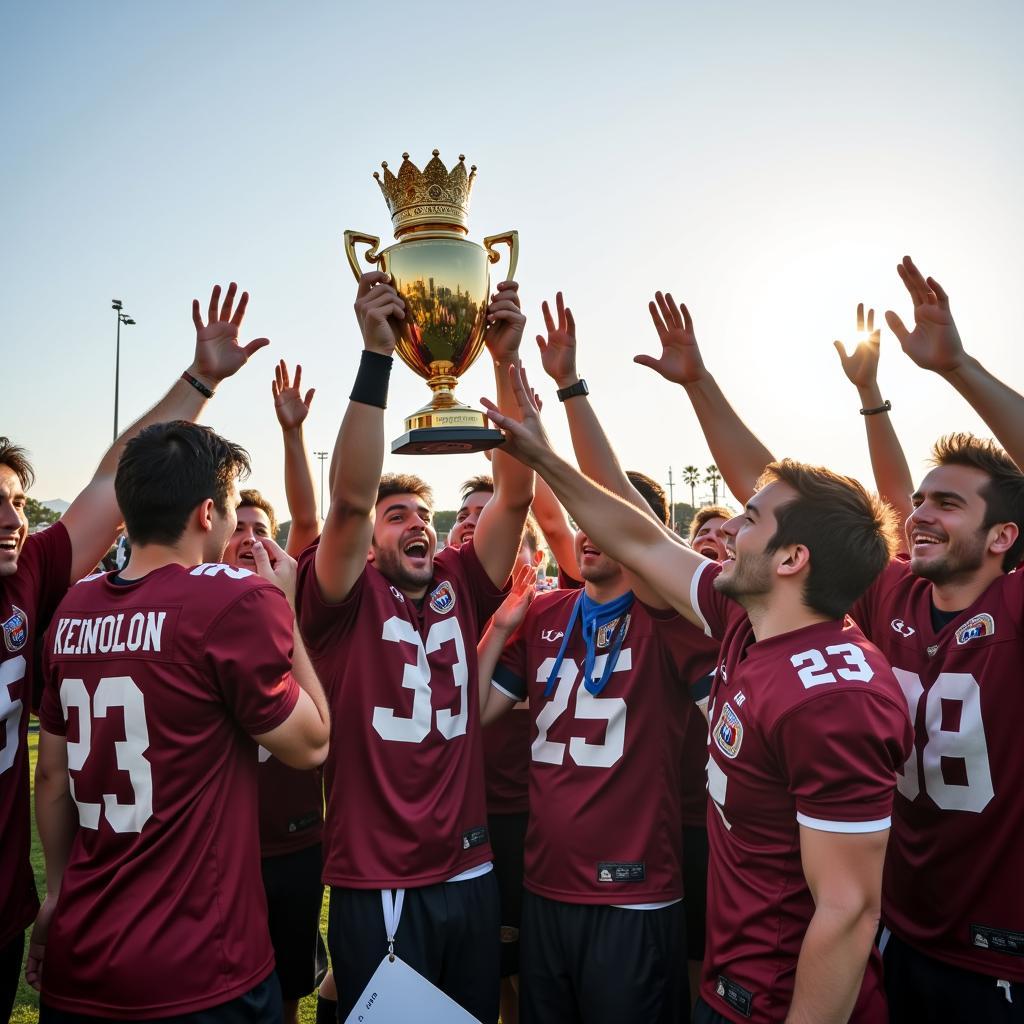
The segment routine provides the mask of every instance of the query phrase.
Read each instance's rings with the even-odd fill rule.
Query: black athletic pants
[[[25,940],[25,934],[23,930],[13,937],[8,944],[0,949],[0,1024],[7,1024],[10,1017],[17,991],[23,957]]]
[[[239,997],[228,1002],[193,1013],[160,1018],[159,1024],[280,1024],[282,1012],[280,988],[276,973],[272,973],[264,981]],[[139,1022],[66,1012],[49,1007],[41,1002],[39,1024],[151,1024],[151,1022]]]
[[[883,961],[891,1024],[1021,1024],[1024,1020],[1024,983],[1000,983],[998,978],[957,967],[927,956],[890,933],[883,952]]]
[[[494,869],[499,889],[501,921],[501,978],[519,975],[520,934],[523,885],[525,840],[529,815],[525,812],[516,814],[489,814],[488,819],[488,829],[494,860]]]
[[[466,881],[442,883],[405,890],[404,905],[395,938],[395,954],[401,959],[482,1022],[497,1022],[499,1010],[499,932],[500,924],[498,888],[493,870],[484,875]],[[381,890],[330,888],[328,943],[338,996],[338,1021],[345,1021],[387,951]]]
[[[702,998],[698,998],[694,1009],[693,1018],[693,1024],[733,1024],[730,1020],[707,1004]]]
[[[523,897],[520,968],[520,1017],[523,1024],[681,1024],[689,1018],[689,1005],[684,908],[682,902],[657,910],[627,910],[611,906],[572,904],[545,899],[527,891]]]

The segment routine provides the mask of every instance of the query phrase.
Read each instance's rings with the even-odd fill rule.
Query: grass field
[[[38,994],[25,983],[23,974],[11,1018],[11,1024],[38,1024]],[[41,894],[45,891],[44,868],[42,850],[33,820],[31,859],[38,888]],[[302,1024],[315,1024],[316,996],[310,996],[300,1003],[299,1017]],[[34,775],[38,744],[38,732],[30,728],[29,737],[30,773],[34,790]],[[322,930],[326,935],[326,913],[327,903],[325,899],[321,917]]]

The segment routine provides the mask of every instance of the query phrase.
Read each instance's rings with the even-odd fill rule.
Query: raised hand
[[[212,387],[238,371],[256,351],[270,344],[269,338],[256,338],[243,346],[238,343],[240,328],[249,300],[249,294],[243,291],[237,305],[233,310],[237,289],[237,284],[231,281],[221,303],[221,289],[218,284],[212,290],[208,311],[208,321],[204,324],[198,299],[193,299],[192,316],[197,332],[193,374]]]
[[[900,317],[893,310],[885,313],[886,322],[898,339],[903,350],[919,367],[941,373],[957,370],[965,358],[963,346],[950,309],[948,296],[936,280],[922,275],[909,256],[905,256],[897,271],[914,304],[915,327],[912,331],[907,329]]]
[[[523,367],[513,364],[508,369],[519,418],[503,414],[495,403],[486,398],[481,399],[489,418],[507,439],[501,449],[529,466],[534,466],[543,460],[544,456],[551,453],[552,449],[540,419],[539,411]]]
[[[557,325],[552,316],[550,307],[547,301],[542,302],[542,311],[548,336],[546,341],[542,335],[536,336],[544,371],[553,379],[559,388],[567,387],[577,382],[575,325],[572,310],[565,306],[562,293],[558,291],[556,299]]]
[[[535,568],[529,565],[522,565],[515,572],[510,592],[493,616],[494,628],[509,635],[515,631],[522,622],[536,592],[537,573]]]
[[[311,402],[315,392],[315,388],[310,388],[303,399],[301,388],[302,364],[296,364],[294,383],[290,381],[289,370],[283,358],[275,368],[275,379],[272,383],[275,411],[280,425],[283,431],[294,430],[301,426],[308,414]]]
[[[354,309],[366,349],[388,356],[392,355],[402,332],[402,325],[405,318],[405,303],[391,283],[390,275],[379,271],[374,271],[360,276]]]
[[[649,310],[662,346],[661,356],[638,355],[634,357],[634,362],[653,369],[667,380],[682,385],[696,383],[707,375],[694,333],[692,320],[685,304],[677,305],[670,293],[663,294],[659,291],[655,296],[655,301],[649,302]]]
[[[843,370],[850,382],[860,390],[876,384],[880,345],[880,330],[874,329],[874,309],[868,309],[866,323],[864,313],[864,306],[861,302],[857,308],[857,332],[861,335],[867,333],[868,337],[860,341],[852,353],[848,353],[843,342],[839,340],[834,341],[834,346],[839,356]]]
[[[283,593],[294,608],[297,562],[273,540],[265,536],[253,544],[252,551],[258,575],[277,586]]]
[[[494,361],[499,362],[511,362],[517,359],[526,322],[526,318],[521,309],[517,281],[503,281],[497,284],[497,290],[492,296],[486,312],[487,329],[484,336],[486,345]]]

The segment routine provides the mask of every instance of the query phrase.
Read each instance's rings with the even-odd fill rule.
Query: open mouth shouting
[[[916,527],[911,534],[912,555],[926,555],[934,553],[937,549],[946,543],[948,539],[936,532]]]

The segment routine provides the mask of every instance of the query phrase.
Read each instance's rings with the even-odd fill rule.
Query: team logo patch
[[[995,631],[995,625],[993,617],[986,613],[982,613],[971,618],[956,630],[955,637],[958,645],[963,645],[973,640],[993,635]]]
[[[896,618],[891,623],[891,628],[903,637],[908,638],[914,635],[915,629],[905,624],[903,620]]]
[[[719,749],[730,759],[734,759],[739,752],[743,737],[743,730],[742,723],[727,701],[713,730],[715,742]]]
[[[617,618],[599,627],[596,634],[596,648],[601,648],[608,647],[615,633],[620,620]],[[630,621],[630,615],[628,612],[625,616],[622,628],[623,639],[628,631]]]
[[[5,645],[10,653],[14,653],[24,647],[28,637],[28,616],[23,610],[16,606],[12,605],[12,614],[2,625]]]
[[[439,585],[431,594],[430,607],[435,611],[441,614],[449,613],[455,607],[456,601],[456,596],[452,584],[446,580]]]
[[[543,629],[541,635],[542,639],[549,642],[554,642],[563,638],[564,636],[564,632],[551,629]]]
[[[403,594],[392,584],[389,588],[392,594],[400,603],[404,603],[405,599]]]

